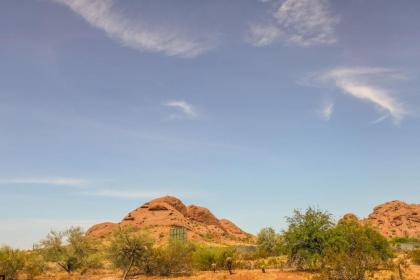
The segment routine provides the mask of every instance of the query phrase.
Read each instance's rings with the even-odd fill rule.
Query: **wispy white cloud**
[[[197,197],[203,194],[194,190],[185,191],[184,187],[182,191],[180,188],[170,188],[170,191],[158,190],[154,187],[144,188],[138,189],[98,189],[79,193],[82,195],[108,198],[121,199],[131,199],[135,200],[142,199],[152,199],[168,195],[174,195],[183,199],[188,198]]]
[[[194,57],[207,51],[215,46],[214,39],[192,38],[192,36],[178,30],[172,26],[163,26],[157,27],[148,25],[144,22],[127,18],[125,15],[118,11],[116,7],[117,1],[111,0],[52,0],[53,1],[65,5],[85,19],[93,27],[103,30],[109,37],[118,41],[123,45],[134,49],[155,52],[163,53],[170,56],[189,57]]]
[[[329,0],[286,0],[275,10],[265,22],[251,25],[249,33],[249,39],[252,44],[259,47],[278,42],[283,42],[306,47],[310,46],[332,44],[336,42],[335,26],[338,24],[339,20],[338,16],[333,15],[331,11]]]
[[[59,178],[55,177],[57,178],[20,178],[4,179],[0,179],[0,184],[6,185],[7,184],[20,184],[41,185],[46,185],[67,186],[76,186],[74,187],[88,185],[89,181],[84,179],[76,178]]]
[[[387,115],[391,117],[396,125],[409,113],[403,104],[395,98],[394,94],[389,90],[384,89],[378,84],[382,84],[380,80],[388,80],[392,78],[401,78],[404,76],[399,72],[391,69],[381,68],[366,68],[338,68],[327,71],[318,76],[318,80],[328,83],[332,82],[334,86],[341,90],[344,93],[364,101],[374,104],[378,110],[382,112],[383,114],[375,123],[385,120]]]
[[[193,119],[197,117],[197,113],[193,105],[190,104],[185,101],[179,100],[171,100],[173,101],[168,101],[163,104],[165,106],[176,109],[176,110],[182,114],[182,116],[180,115],[173,114],[171,115],[171,119],[175,119],[184,118]]]
[[[98,191],[86,192],[82,193],[85,195],[104,197],[114,198],[127,199],[146,199],[155,198],[167,195],[167,193],[155,191],[146,191],[126,190],[96,190]]]
[[[334,103],[332,102],[325,102],[322,107],[318,112],[319,115],[323,120],[328,121],[329,121],[334,111]]]

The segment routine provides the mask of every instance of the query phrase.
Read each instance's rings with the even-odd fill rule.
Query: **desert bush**
[[[44,240],[42,240],[38,246],[42,253],[46,261],[55,263],[64,270],[69,273],[79,270],[83,273],[89,269],[98,267],[101,264],[91,261],[95,258],[92,256],[98,252],[92,241],[78,226],[62,232],[51,231]]]
[[[393,244],[397,244],[412,243],[416,243],[420,244],[420,239],[416,238],[408,237],[396,237],[391,240],[392,245]]]
[[[409,254],[409,256],[412,262],[417,265],[420,265],[420,249],[414,249],[416,250],[412,250]]]
[[[328,239],[323,250],[323,254],[322,261],[323,267],[320,279],[343,280],[341,279],[352,280],[364,280],[367,272],[371,272],[388,264],[388,260],[393,256],[389,242],[377,231],[367,226],[361,225],[355,221],[344,221],[328,231]]]
[[[281,248],[280,236],[270,227],[266,228],[261,229],[257,236],[257,242],[256,240],[257,248],[257,253],[260,257],[264,257],[275,256],[279,255],[281,252],[280,248]]]
[[[123,270],[123,279],[126,279],[132,269],[138,272],[149,273],[151,269],[151,261],[154,253],[153,248],[154,243],[150,236],[143,232],[135,232],[131,227],[124,227],[126,228],[121,228],[114,232],[113,238],[108,249],[108,256],[113,265],[118,269]]]
[[[23,270],[26,275],[27,279],[31,280],[45,272],[47,269],[47,264],[44,258],[40,252],[39,250],[34,250],[30,252],[25,256],[25,265]]]
[[[216,264],[217,255],[219,248],[215,247],[211,247],[203,246],[204,247],[199,247],[193,252],[192,257],[193,265],[195,269],[203,271],[210,270],[214,269],[213,264]]]
[[[276,256],[274,257],[270,257],[259,259],[255,261],[255,268],[262,268],[264,267],[266,269],[283,269],[285,266],[287,262],[287,260],[285,256]]]
[[[332,228],[333,224],[331,214],[313,208],[309,208],[303,213],[296,209],[292,217],[287,217],[288,229],[282,234],[283,248],[288,257],[288,263],[295,266],[300,270],[305,269],[309,269],[311,270],[320,268],[322,254],[328,237],[328,231]]]
[[[154,274],[158,274],[162,276],[179,275],[190,275],[192,272],[192,255],[194,251],[194,245],[188,242],[180,241],[173,240],[164,246],[159,248],[155,250],[155,257]]]
[[[14,249],[8,246],[0,247],[0,274],[5,274],[8,280],[12,280],[16,279],[18,274],[22,271],[25,265],[25,253],[17,249]]]
[[[225,269],[226,260],[228,257],[235,258],[236,254],[236,250],[231,247],[216,247],[202,246],[196,248],[192,255],[192,259],[194,268],[198,270],[213,270],[215,265],[217,270]]]

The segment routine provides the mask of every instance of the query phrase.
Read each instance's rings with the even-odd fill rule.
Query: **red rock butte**
[[[92,226],[88,231],[88,235],[93,237],[106,239],[115,230],[122,226],[130,226],[139,231],[143,230],[149,232],[158,242],[164,242],[168,240],[170,229],[176,227],[184,227],[187,231],[187,239],[201,243],[230,245],[251,244],[255,242],[255,236],[245,232],[229,220],[225,219],[218,219],[206,208],[194,205],[186,206],[180,199],[170,196],[166,196],[149,201],[138,208],[130,212],[118,223],[107,222]]]
[[[405,237],[420,238],[420,204],[408,204],[401,201],[395,200],[380,205],[374,208],[373,212],[364,221],[375,227],[384,235],[391,238],[398,237]]]
[[[343,216],[343,220],[349,220],[347,219],[357,220],[363,224],[368,224],[375,228],[387,238],[405,237],[416,238],[420,238],[420,204],[408,204],[401,201],[396,200],[384,203],[375,207],[372,212],[367,218],[359,220],[354,214],[350,213]]]

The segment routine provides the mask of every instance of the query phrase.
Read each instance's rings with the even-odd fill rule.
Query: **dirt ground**
[[[229,275],[229,273],[224,271],[215,273],[211,272],[197,272],[190,276],[170,277],[138,276],[140,277],[130,278],[133,280],[181,280],[229,280],[291,280],[307,280],[311,279],[309,274],[297,272],[287,272],[276,270],[270,270],[263,274],[260,270],[236,270],[233,275]],[[85,276],[82,277],[74,275],[70,277],[64,274],[56,275],[49,277],[36,278],[39,280],[50,280],[54,279],[61,280],[109,280],[120,280],[122,275],[110,274],[105,274]]]
[[[229,273],[225,271],[219,271],[215,273],[211,272],[195,272],[192,276],[176,277],[138,276],[140,277],[131,278],[131,280],[226,280],[302,280],[309,280],[313,278],[313,275],[307,273],[295,272],[289,272],[277,270],[269,270],[265,273],[262,273],[261,270],[236,270],[233,275],[229,275]],[[36,278],[38,280],[120,280],[122,275],[108,272],[99,272],[94,275],[86,275],[84,276],[74,275],[70,277],[64,273],[57,274]],[[406,271],[404,280],[420,280],[420,266],[411,266]],[[377,272],[374,277],[368,279],[377,280],[387,280],[391,279],[392,272],[386,271],[388,272]]]

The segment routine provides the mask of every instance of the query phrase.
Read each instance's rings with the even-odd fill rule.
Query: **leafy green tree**
[[[92,257],[97,251],[91,239],[78,227],[74,227],[62,232],[51,231],[44,240],[40,242],[39,246],[46,260],[55,263],[64,270],[69,273],[79,270],[86,272],[89,268],[93,268],[99,266],[99,264],[91,262]]]
[[[129,227],[124,227],[114,232],[114,236],[108,249],[109,256],[111,261],[115,267],[123,271],[123,279],[126,279],[130,272],[134,269],[147,273],[152,273],[152,258],[154,257],[153,246],[154,242],[146,233],[140,232],[135,232],[133,228]]]
[[[365,280],[366,272],[375,270],[388,264],[388,260],[392,257],[392,251],[389,242],[380,233],[366,225],[360,225],[357,221],[341,221],[337,226],[329,230],[328,239],[323,250],[323,259],[322,257],[323,266],[322,279],[340,280],[344,279],[349,280]]]
[[[17,249],[14,249],[8,246],[0,247],[0,274],[5,274],[7,279],[12,280],[16,279],[18,274],[22,271],[25,265],[25,253]]]
[[[280,252],[280,238],[278,234],[270,227],[266,228],[261,229],[257,236],[257,242],[256,240],[257,248],[257,253],[261,256],[263,257],[274,256],[278,255]]]
[[[284,249],[288,256],[288,260],[290,264],[294,265],[299,269],[317,269],[320,267],[323,250],[327,241],[329,230],[333,227],[332,216],[327,212],[321,211],[310,207],[304,213],[296,209],[292,217],[287,217],[288,229],[282,234]]]

